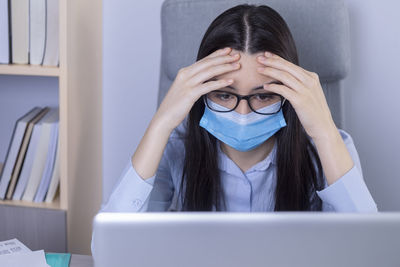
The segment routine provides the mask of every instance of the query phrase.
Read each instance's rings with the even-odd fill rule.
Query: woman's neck
[[[232,161],[238,165],[242,172],[246,172],[250,168],[267,157],[272,150],[275,142],[275,136],[273,136],[254,149],[249,151],[239,151],[229,146],[220,141],[221,149]]]

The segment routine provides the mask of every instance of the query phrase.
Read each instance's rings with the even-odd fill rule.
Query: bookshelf
[[[58,79],[60,123],[59,128],[60,150],[60,187],[53,203],[37,203],[21,201],[0,200],[0,219],[2,216],[2,207],[14,209],[22,208],[28,212],[38,213],[54,211],[55,216],[65,216],[66,225],[65,229],[56,229],[66,235],[68,253],[91,254],[90,249],[93,216],[97,213],[101,203],[102,181],[102,58],[102,1],[95,0],[77,1],[59,0],[59,56],[60,62],[58,67],[36,66],[30,65],[0,64],[0,82],[3,75],[22,76],[29,76],[32,81],[37,77],[54,77]],[[29,228],[30,222],[26,222],[25,227]],[[6,220],[18,220],[10,217]],[[39,226],[41,222],[36,222]]]
[[[60,199],[58,195],[53,201],[52,203],[41,202],[39,203],[25,201],[19,200],[20,201],[10,200],[1,200],[1,205],[17,206],[26,207],[41,208],[56,209],[60,209]]]
[[[19,65],[15,64],[9,65],[0,64],[0,74],[5,75],[15,75],[36,76],[42,76],[55,77],[59,77],[60,72],[58,67],[46,67],[31,65]]]

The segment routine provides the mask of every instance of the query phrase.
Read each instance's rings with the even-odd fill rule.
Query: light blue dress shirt
[[[166,146],[156,174],[152,177],[145,180],[141,178],[133,167],[130,159],[115,185],[109,198],[101,207],[99,212],[135,212],[180,210],[182,203],[178,197],[184,160],[184,142],[178,132],[184,130],[181,123],[172,133]],[[218,143],[218,162],[221,176],[221,180],[225,195],[227,211],[240,212],[274,211],[274,194],[276,186],[276,151],[277,147],[276,142],[271,152],[267,157],[244,172],[221,150]],[[358,155],[351,136],[343,130],[339,131],[355,165],[351,169],[335,182],[328,186],[324,175],[325,186],[323,190],[316,192],[322,201],[322,211],[343,212],[378,212],[377,207],[364,181]],[[92,253],[94,253],[93,248],[93,232],[92,237]]]
[[[120,178],[116,183],[107,202],[101,206],[100,211],[113,212],[134,212],[180,210],[183,205],[178,197],[183,167],[184,153],[184,142],[178,132],[183,130],[181,123],[172,133],[166,146],[156,174],[152,177],[144,180],[139,176],[133,167],[130,158]],[[258,211],[273,211],[275,203],[274,199],[277,177],[276,155],[277,143],[267,157],[244,172],[221,150],[218,142],[218,158],[222,185],[224,189],[227,207],[227,211],[249,212]],[[316,192],[323,202],[323,211],[351,212],[377,212],[377,207],[364,181],[358,155],[351,136],[343,130],[339,131],[355,164],[352,168],[334,183],[328,186],[324,175],[325,186],[323,190]]]

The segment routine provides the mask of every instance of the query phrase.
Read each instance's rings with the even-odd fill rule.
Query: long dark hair
[[[201,59],[213,52],[224,47],[230,47],[236,50],[253,54],[265,51],[269,51],[297,65],[298,59],[296,47],[290,31],[284,19],[273,9],[264,5],[259,6],[246,4],[242,4],[231,8],[219,15],[211,24],[204,35],[198,51],[197,60]],[[323,177],[322,168],[319,157],[307,134],[304,130],[291,104],[287,100],[283,107],[283,113],[288,126],[281,128],[275,135],[277,142],[277,184],[275,194],[275,211],[294,211],[311,210],[320,211],[322,207],[322,202],[314,191],[323,189]],[[185,137],[185,157],[180,188],[182,204],[182,209],[186,211],[210,211],[214,208],[218,211],[226,209],[217,158],[217,139],[198,125],[204,110],[204,103],[201,98],[193,106],[188,116]]]

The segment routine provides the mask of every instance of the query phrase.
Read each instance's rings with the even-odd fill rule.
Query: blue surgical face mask
[[[253,112],[246,114],[241,114],[235,111],[227,112],[217,112],[212,110],[205,104],[205,111],[200,121],[199,125],[205,129],[211,134],[221,141],[239,151],[248,151],[254,149],[272,136],[280,129],[286,126],[286,122],[282,113],[282,109],[277,113],[270,115],[263,115]],[[277,108],[273,105],[280,105],[280,103],[276,103],[272,105],[258,110],[257,111],[267,113]],[[215,107],[221,110],[229,110],[209,100],[209,104],[212,108]]]

